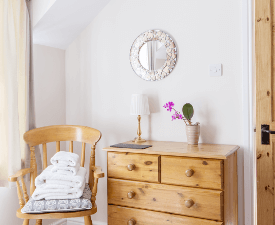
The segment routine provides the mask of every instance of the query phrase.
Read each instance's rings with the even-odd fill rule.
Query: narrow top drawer
[[[179,185],[195,187],[215,189],[223,189],[223,160],[194,158],[182,157],[165,156],[161,156],[161,181],[162,183]]]
[[[118,178],[130,180],[145,181],[155,182],[159,182],[160,178],[159,167],[159,160],[160,156],[156,155],[138,154],[124,153],[112,152],[108,152],[108,177],[114,178]]]

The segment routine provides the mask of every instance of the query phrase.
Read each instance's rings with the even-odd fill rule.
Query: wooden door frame
[[[273,160],[274,154],[272,148],[272,137],[270,137],[270,145],[261,145],[261,124],[267,124],[271,125],[271,123],[275,118],[272,118],[272,111],[275,109],[272,106],[272,95],[274,95],[274,91],[272,91],[272,85],[274,73],[274,69],[272,68],[274,51],[272,45],[274,42],[272,27],[275,20],[274,19],[273,1],[269,0],[255,0],[255,45],[256,79],[256,147],[257,185],[257,224],[269,225],[274,225],[274,189]]]

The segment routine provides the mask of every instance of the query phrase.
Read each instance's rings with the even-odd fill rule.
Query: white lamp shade
[[[131,105],[130,114],[133,115],[149,115],[150,113],[149,107],[148,98],[146,95],[138,94],[133,94],[132,97],[131,101]]]

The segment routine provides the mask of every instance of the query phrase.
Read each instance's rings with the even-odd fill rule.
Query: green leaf
[[[194,110],[192,105],[190,103],[186,103],[182,108],[182,110],[183,114],[186,119],[191,120],[191,118],[192,118],[194,114]]]

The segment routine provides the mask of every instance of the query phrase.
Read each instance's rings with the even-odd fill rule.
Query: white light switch
[[[209,68],[209,72],[211,77],[223,76],[222,75],[222,64],[211,64]]]

